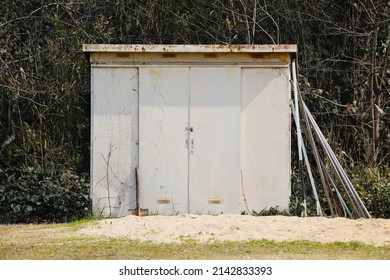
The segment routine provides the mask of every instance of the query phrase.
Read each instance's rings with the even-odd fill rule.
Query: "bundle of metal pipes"
[[[303,205],[304,209],[303,216],[307,216],[306,192],[303,166],[305,163],[316,205],[316,211],[318,216],[324,216],[309,160],[304,143],[301,126],[300,111],[301,111],[304,127],[304,131],[312,150],[317,167],[318,172],[331,216],[336,217],[342,216],[352,218],[372,218],[366,208],[334,153],[305,103],[302,98],[299,88],[297,78],[297,72],[295,60],[292,61],[292,82],[294,94],[294,102],[291,102],[292,110],[297,130],[297,135],[299,162],[299,169],[303,200]],[[317,147],[318,142],[325,153],[328,164],[326,165],[321,157],[319,149]],[[329,173],[335,174],[335,180]]]

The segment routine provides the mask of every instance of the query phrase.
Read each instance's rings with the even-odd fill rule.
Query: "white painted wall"
[[[92,210],[94,215],[115,216],[123,216],[128,214],[128,209],[135,208],[135,168],[138,164],[138,68],[92,68],[92,113],[91,162],[91,186]]]

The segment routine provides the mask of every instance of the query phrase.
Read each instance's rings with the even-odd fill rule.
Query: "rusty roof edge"
[[[100,52],[104,53],[115,52],[133,52],[137,53],[141,52],[158,53],[166,52],[181,53],[229,53],[233,52],[237,53],[241,52],[246,53],[297,53],[297,45],[288,44],[276,45],[168,45],[146,44],[132,45],[134,44],[83,44],[82,48],[83,52]]]

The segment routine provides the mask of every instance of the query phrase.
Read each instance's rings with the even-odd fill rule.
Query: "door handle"
[[[185,148],[188,148],[189,146],[189,141],[187,138],[185,141]],[[194,139],[191,139],[191,149],[194,149]]]
[[[187,131],[193,132],[193,127],[192,126],[188,126],[187,128],[186,126],[186,130],[189,130]]]

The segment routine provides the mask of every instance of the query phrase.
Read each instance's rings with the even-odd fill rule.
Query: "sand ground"
[[[310,240],[324,243],[331,242],[344,242],[355,241],[375,245],[390,245],[390,220],[384,219],[361,219],[353,220],[342,218],[335,218],[313,217],[308,218],[277,216],[266,216],[258,217],[246,215],[220,215],[216,216],[187,214],[175,216],[149,216],[145,217],[127,216],[122,218],[101,220],[95,225],[86,227],[74,233],[78,235],[90,236],[124,237],[141,241],[150,241],[158,243],[164,243],[181,242],[189,239],[201,242],[224,241],[243,241],[267,239],[277,241]]]

